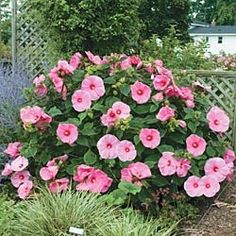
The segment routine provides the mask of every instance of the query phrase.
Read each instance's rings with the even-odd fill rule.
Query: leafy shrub
[[[222,68],[228,70],[236,70],[236,54],[231,54],[233,55],[220,54],[222,55],[214,55],[212,58],[217,64],[218,65]]]
[[[130,209],[127,214],[125,210],[120,210],[109,207],[105,204],[105,199],[94,194],[82,193],[84,192],[77,193],[70,190],[59,195],[53,194],[46,190],[42,190],[40,193],[30,200],[20,203],[14,209],[15,218],[9,223],[11,235],[40,235],[47,236],[69,235],[69,229],[71,226],[85,229],[86,235],[102,235],[113,236],[125,235],[129,236],[144,235],[161,235],[166,236],[171,235],[176,225],[174,221],[168,224],[168,229],[166,224],[158,222],[160,220],[146,219],[141,215]]]
[[[17,189],[19,197],[25,199],[30,193],[33,187],[32,177],[38,180],[45,180],[52,192],[61,192],[66,190],[73,176],[73,187],[79,191],[83,190],[92,192],[109,193],[106,198],[110,204],[126,204],[141,207],[146,210],[154,211],[181,199],[179,195],[186,191],[189,196],[194,197],[200,196],[213,197],[220,189],[220,183],[226,179],[230,180],[233,173],[233,162],[235,155],[232,150],[228,149],[230,145],[224,134],[229,128],[230,120],[226,113],[217,106],[210,108],[204,94],[206,90],[198,81],[189,86],[185,78],[180,79],[177,85],[170,70],[164,67],[162,61],[158,60],[148,63],[144,62],[137,56],[114,55],[102,58],[88,52],[86,57],[77,52],[69,61],[59,61],[57,66],[50,71],[48,79],[42,75],[34,79],[34,87],[28,91],[28,103],[20,112],[21,121],[20,125],[19,142],[10,143],[4,152],[12,158],[1,173],[6,176],[11,176],[11,182]]]

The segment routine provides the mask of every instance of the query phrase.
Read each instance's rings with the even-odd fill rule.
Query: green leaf
[[[124,192],[126,193],[130,193],[134,195],[135,195],[141,191],[141,187],[139,186],[137,186],[129,182],[128,182],[123,181],[119,183],[118,188]]]
[[[163,176],[159,175],[156,175],[151,181],[153,184],[159,187],[162,187],[170,184],[167,178]]]
[[[151,168],[155,167],[157,165],[157,161],[145,161],[145,164],[149,166]]]
[[[123,205],[125,202],[127,198],[127,194],[123,191],[119,189],[117,189],[113,191],[105,197],[106,200],[108,204],[113,205]]]
[[[136,146],[140,141],[139,136],[137,135],[134,136],[134,142]]]
[[[172,184],[176,184],[174,185],[180,186],[184,183],[185,179],[183,178],[174,177],[171,181]]]
[[[107,84],[115,84],[116,82],[116,77],[112,76],[113,77],[108,77],[104,79],[104,83]]]
[[[164,145],[160,145],[157,149],[158,149],[160,153],[167,152],[174,152],[174,148],[172,146],[163,144]]]
[[[88,150],[84,156],[84,160],[86,164],[91,165],[93,165],[98,159],[95,153],[94,153],[90,150]]]
[[[101,113],[105,113],[107,109],[106,108],[106,107],[101,104],[97,103],[92,107],[93,110],[103,112]]]
[[[130,85],[122,85],[124,86],[120,87],[120,90],[123,95],[128,96],[128,95],[130,92]]]
[[[155,105],[151,105],[150,108],[150,112],[154,112],[159,108]]]
[[[188,125],[189,129],[194,133],[195,133],[197,128],[196,123],[192,122],[189,122]]]
[[[70,123],[71,123],[77,126],[79,126],[81,123],[79,119],[77,118],[70,118],[65,122]]]
[[[211,156],[212,157],[216,155],[214,154],[216,154],[214,149],[212,147],[208,146],[206,151],[207,155]]]
[[[77,145],[78,144],[82,146],[90,147],[89,139],[87,137],[81,136],[80,136],[77,141]]]
[[[54,117],[60,115],[62,115],[63,114],[60,109],[59,109],[55,106],[51,108],[50,109],[47,113],[51,116]]]
[[[29,146],[24,146],[21,150],[21,155],[28,158],[29,157],[35,157],[37,153],[37,149],[36,147],[32,147],[28,145]]]
[[[133,109],[135,113],[140,114],[144,114],[149,113],[150,107],[150,105],[138,105]]]

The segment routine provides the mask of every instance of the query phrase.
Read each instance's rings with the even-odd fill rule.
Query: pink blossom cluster
[[[213,59],[215,61],[223,67],[229,70],[236,70],[236,56],[235,54],[233,55],[222,55],[214,56]]]
[[[41,168],[39,173],[42,180],[46,181],[50,181],[49,186],[50,191],[55,193],[59,193],[68,189],[69,183],[70,182],[68,178],[62,178],[56,179],[60,166],[68,159],[68,155],[64,155],[62,156],[56,157],[51,160],[47,162],[46,166]]]
[[[27,170],[26,169],[29,163],[28,161],[29,160],[19,154],[22,147],[22,144],[19,142],[15,142],[13,143],[9,143],[7,149],[3,152],[6,154],[11,158],[10,162],[6,164],[1,174],[3,176],[10,176],[11,183],[16,189],[17,187],[18,196],[22,199],[26,199],[29,195],[33,187],[33,183],[30,179],[31,176],[29,171]]]
[[[233,161],[236,159],[235,154],[232,150],[228,149],[224,154],[224,158],[216,157],[211,158],[207,160],[204,167],[205,175],[202,177],[195,176],[191,176],[186,180],[184,184],[184,188],[187,194],[192,197],[198,197],[203,195],[207,197],[213,197],[220,189],[220,182],[224,181],[226,178],[229,182],[230,181],[232,180],[233,172],[233,168],[234,166]]]
[[[101,116],[101,121],[104,126],[111,127],[115,125],[117,121],[122,120],[120,119],[125,119],[129,118],[131,114],[130,115],[131,110],[129,106],[129,105],[126,104],[122,102],[118,101],[113,104],[111,108],[108,109],[106,113]]]
[[[95,193],[103,193],[107,192],[112,183],[112,179],[105,173],[99,169],[85,165],[82,164],[77,167],[76,173],[74,177],[73,176],[74,181],[78,182],[77,187],[76,185],[76,190],[81,191],[89,191]]]
[[[37,77],[33,80],[33,84],[35,85],[35,89],[34,91],[39,97],[43,97],[47,95],[48,91],[48,89],[45,83],[46,77],[43,75],[41,75]]]
[[[134,145],[131,141],[125,140],[119,141],[119,139],[115,136],[110,134],[106,134],[102,138],[101,137],[97,143],[97,147],[99,154],[102,159],[114,159],[118,157],[120,161],[124,162],[129,161],[133,161],[137,155],[137,152]]]

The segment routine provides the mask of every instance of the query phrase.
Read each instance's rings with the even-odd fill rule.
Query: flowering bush
[[[76,190],[103,193],[108,193],[107,201],[114,204],[123,204],[131,201],[135,205],[161,204],[164,196],[171,201],[177,199],[176,192],[184,192],[191,197],[203,196],[212,197],[220,190],[220,183],[226,179],[231,180],[233,172],[234,153],[229,147],[229,143],[225,138],[224,133],[229,129],[230,121],[226,113],[217,106],[210,108],[204,95],[204,88],[198,84],[185,86],[185,80],[175,81],[170,70],[164,67],[163,62],[159,60],[148,62],[143,61],[136,55],[130,56],[114,54],[108,57],[101,58],[87,52],[83,57],[79,52],[72,56],[69,62],[62,60],[50,71],[48,79],[42,75],[34,79],[34,87],[28,91],[28,104],[20,110],[21,128],[19,135],[19,140],[9,144],[4,153],[9,157],[9,162],[2,171],[2,175],[10,177],[11,182],[17,189],[19,197],[25,199],[32,191],[34,183],[45,180],[52,192],[59,192],[67,190],[70,181]]]
[[[236,70],[236,55],[234,54],[230,55],[230,54],[228,55],[223,54],[219,55],[216,55],[212,57],[212,58],[218,65],[227,70]]]

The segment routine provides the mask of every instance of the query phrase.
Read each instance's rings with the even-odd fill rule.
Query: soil
[[[234,179],[231,183],[226,185],[222,191],[208,209],[202,216],[198,222],[190,227],[186,229],[186,226],[180,235],[189,236],[236,236],[236,176]]]

